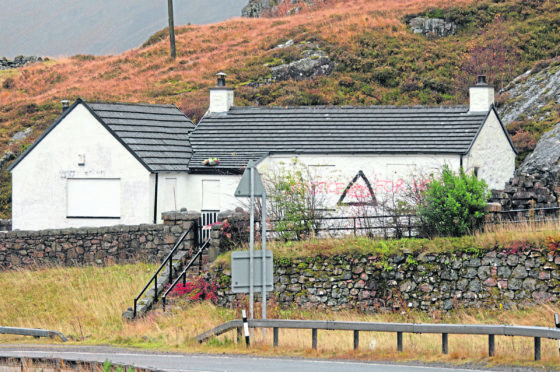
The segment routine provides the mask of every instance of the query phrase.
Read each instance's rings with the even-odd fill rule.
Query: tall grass
[[[449,355],[441,355],[441,339],[439,335],[404,335],[404,353],[396,353],[395,334],[364,332],[360,333],[361,346],[358,351],[352,351],[352,333],[344,331],[319,331],[318,351],[311,350],[311,333],[307,330],[280,330],[280,348],[272,349],[272,332],[268,332],[263,340],[262,332],[254,331],[254,346],[249,349],[235,340],[235,331],[200,345],[193,340],[194,336],[229,320],[240,317],[240,309],[223,309],[208,303],[188,303],[178,299],[165,314],[158,308],[143,318],[130,322],[121,319],[121,312],[127,307],[154,269],[152,265],[138,264],[105,267],[59,268],[32,270],[8,271],[0,273],[0,325],[51,329],[61,331],[75,344],[104,344],[183,351],[247,353],[266,355],[284,355],[338,358],[354,358],[366,360],[419,360],[431,362],[513,364],[532,364],[532,340],[525,338],[496,337],[496,358],[487,358],[487,338],[483,336],[449,336]],[[553,326],[553,314],[560,311],[559,305],[545,305],[529,309],[494,311],[476,309],[429,313],[416,312],[365,314],[351,311],[329,312],[290,308],[281,308],[271,300],[268,307],[269,318],[387,322],[504,324]],[[535,365],[551,366],[558,361],[556,341],[542,340],[543,361]],[[37,340],[20,336],[2,335],[0,343],[32,343],[59,342],[55,340]],[[261,313],[258,302],[254,314]]]

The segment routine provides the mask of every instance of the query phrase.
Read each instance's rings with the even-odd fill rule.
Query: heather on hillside
[[[296,15],[255,19],[236,19],[213,25],[177,27],[177,60],[170,60],[165,30],[157,33],[142,46],[119,55],[98,57],[83,55],[29,66],[21,69],[0,71],[0,150],[18,153],[41,134],[59,114],[59,100],[81,97],[87,101],[119,101],[175,104],[197,122],[208,108],[208,87],[213,86],[216,72],[227,71],[229,84],[236,87],[236,105],[352,105],[465,104],[467,100],[467,85],[474,83],[475,75],[485,73],[498,90],[540,61],[557,57],[559,49],[560,4],[556,1],[534,0],[511,0],[483,1],[461,0],[429,2],[425,0],[385,1],[379,0],[330,0],[327,5],[308,8]],[[270,81],[271,67],[298,60],[309,46],[320,50],[337,64],[332,74],[301,81]],[[426,37],[412,32],[406,22],[415,16],[443,18],[458,24],[457,35],[441,38]],[[0,216],[10,216],[9,187],[0,187]],[[519,144],[528,147],[548,125],[530,131],[531,139],[518,135]],[[30,127],[34,128],[30,136],[22,142],[10,141],[13,134]],[[289,40],[293,40],[293,47],[276,48]],[[3,175],[2,184],[8,183],[9,175]]]

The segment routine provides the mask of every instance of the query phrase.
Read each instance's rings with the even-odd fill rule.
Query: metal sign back
[[[235,197],[251,197],[251,168],[253,168],[254,176],[254,193],[253,193],[255,197],[262,197],[263,194],[265,194],[265,189],[259,173],[256,168],[255,163],[252,159],[248,164],[236,189],[234,193]]]
[[[234,251],[231,256],[232,280],[232,293],[248,293],[250,284],[249,278],[250,274],[250,251]],[[262,250],[254,251],[254,286],[257,288],[262,286]],[[273,255],[271,250],[266,250],[266,291],[273,291]]]

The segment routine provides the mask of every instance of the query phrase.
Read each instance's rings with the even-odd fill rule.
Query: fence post
[[[355,237],[356,235],[356,217],[353,217],[353,231]]]
[[[237,332],[237,343],[240,343],[242,338],[242,327],[238,327],[236,328]]]
[[[408,217],[408,238],[411,238],[411,217],[410,215],[406,216]]]
[[[397,332],[397,350],[400,352],[404,351],[403,350],[403,333],[401,332]]]
[[[315,350],[317,350],[317,328],[313,328],[312,331],[312,348]]]
[[[448,333],[442,333],[442,353],[444,354],[448,354]]]
[[[279,335],[279,329],[278,327],[274,327],[273,330],[273,345],[274,347],[278,347]]]
[[[488,337],[488,342],[489,352],[488,350],[489,357],[494,357],[495,355],[495,335],[491,334],[489,334]]]
[[[353,333],[353,344],[354,350],[357,350],[359,347],[359,332],[358,330],[354,330]]]
[[[534,337],[534,360],[536,361],[540,361],[541,359],[541,338],[539,337]]]

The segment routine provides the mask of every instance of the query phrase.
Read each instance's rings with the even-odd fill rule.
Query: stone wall
[[[287,307],[295,304],[304,308],[314,308],[334,310],[349,309],[371,312],[382,310],[401,311],[407,308],[427,311],[448,310],[455,308],[510,308],[515,305],[528,306],[547,301],[556,301],[560,292],[560,256],[556,257],[532,250],[518,252],[492,251],[481,254],[473,253],[401,255],[386,259],[364,255],[303,258],[290,260],[286,259],[275,259],[274,286],[273,296],[279,305]],[[230,269],[215,265],[207,275],[219,284],[219,305],[235,307],[243,298],[230,292],[231,281]]]
[[[117,263],[128,263],[140,261],[158,262],[167,254],[174,245],[178,237],[199,218],[200,212],[167,212],[162,215],[164,223],[156,225],[146,225],[128,226],[122,225],[97,228],[75,228],[59,230],[25,231],[0,232],[0,269],[12,269],[24,267],[59,266],[74,266],[95,264],[102,265]],[[183,249],[191,251],[194,234],[190,233]]]

